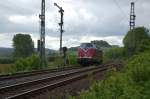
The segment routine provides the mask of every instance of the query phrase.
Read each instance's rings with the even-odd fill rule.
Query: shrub
[[[120,59],[118,60],[122,59],[125,59],[127,56],[125,51],[124,48],[120,47],[114,47],[116,48],[111,48],[106,50],[105,52],[104,50],[104,60],[107,60],[105,61],[109,60],[113,60]]]
[[[141,41],[136,49],[136,53],[138,53],[138,54],[142,52],[149,51],[150,49],[150,38],[149,40],[145,39],[147,40],[143,40]]]
[[[89,90],[81,92],[80,96],[76,97],[68,97],[71,99],[149,99],[150,95],[150,51],[135,55],[135,56],[128,60],[126,64],[124,69],[120,72],[116,72],[112,71],[107,76],[107,78],[101,81],[95,82]]]
[[[145,81],[149,80],[150,74],[150,52],[148,51],[149,52],[142,53],[139,55],[134,56],[134,57],[129,60],[126,66],[126,72],[128,72],[128,73],[136,83],[137,82]]]
[[[12,73],[21,72],[35,70],[37,70],[47,68],[42,66],[40,61],[41,61],[39,57],[36,55],[31,55],[33,56],[24,59],[22,58],[18,59],[8,70],[8,72]]]
[[[142,91],[142,87],[138,86],[134,86],[134,85],[130,79],[124,74],[122,74],[118,75],[117,73],[113,73],[112,75],[111,73],[111,76],[104,80],[100,82],[101,81],[96,82],[91,86],[89,90],[81,92],[80,96],[78,98],[76,97],[70,97],[70,99],[141,99],[141,94],[140,92]]]

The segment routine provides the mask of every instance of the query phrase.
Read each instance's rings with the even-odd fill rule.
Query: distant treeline
[[[9,64],[14,63],[14,60],[11,58],[0,58],[0,64]]]
[[[95,46],[99,49],[105,50],[103,49],[114,47],[119,47],[116,45],[111,45],[107,42],[102,40],[95,40],[90,42],[95,45],[97,45]],[[69,51],[77,51],[77,50],[79,46],[75,47],[73,47],[69,48]]]

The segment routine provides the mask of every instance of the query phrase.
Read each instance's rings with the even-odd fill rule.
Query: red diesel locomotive
[[[98,49],[97,49],[95,45],[91,43],[83,43],[79,46],[78,51],[78,63],[82,65],[86,65],[97,64],[101,64],[102,62],[102,51]]]

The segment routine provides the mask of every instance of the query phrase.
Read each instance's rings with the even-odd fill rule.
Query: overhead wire
[[[122,14],[123,14],[125,19],[128,20],[128,16],[127,15],[129,14],[126,14],[120,5],[117,0],[113,0],[115,4],[120,10]]]
[[[135,0],[135,3],[139,1],[140,0]]]

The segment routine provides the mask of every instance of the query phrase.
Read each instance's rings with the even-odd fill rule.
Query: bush
[[[136,53],[138,53],[138,54],[142,52],[149,51],[150,49],[150,40],[142,40],[139,44],[137,48],[136,49]]]
[[[120,47],[114,47],[116,48],[111,48],[106,50],[105,52],[104,50],[104,59],[105,61],[110,60],[115,60],[120,59],[118,60],[123,59],[125,59],[127,56],[125,51],[124,48]]]
[[[55,55],[48,57],[48,60],[50,64],[51,66],[51,64],[57,66],[63,66],[65,62],[64,63],[64,58],[59,55],[60,54],[55,54]],[[77,61],[77,52],[75,51],[68,51],[67,54],[66,58],[67,62],[66,60],[67,65],[77,65],[78,64]]]
[[[148,51],[149,52],[142,53],[138,55],[135,56],[129,60],[127,64],[125,69],[135,82],[139,82],[144,81],[144,82],[150,79],[149,76],[150,78],[150,52]]]
[[[123,71],[116,73],[118,72],[111,71],[105,80],[99,81],[94,83],[90,89],[86,91],[82,92],[81,92],[80,96],[76,97],[68,97],[71,99],[149,99],[150,95],[150,51],[148,51],[135,56],[128,60],[125,67]]]
[[[8,72],[12,73],[21,72],[35,70],[37,70],[47,68],[42,66],[40,61],[41,61],[39,57],[36,55],[32,55],[31,57],[25,58],[26,59],[21,58],[12,65],[8,70]]]
[[[117,73],[113,73],[112,75],[111,73],[111,76],[107,78],[107,79],[100,82],[100,81],[94,83],[88,91],[85,91],[81,92],[80,96],[78,98],[76,97],[72,97],[69,99],[141,99],[141,94],[140,92],[142,91],[142,87],[138,86],[134,86],[134,82],[133,84],[132,82],[129,78],[128,79],[126,75],[122,74],[118,75]]]

